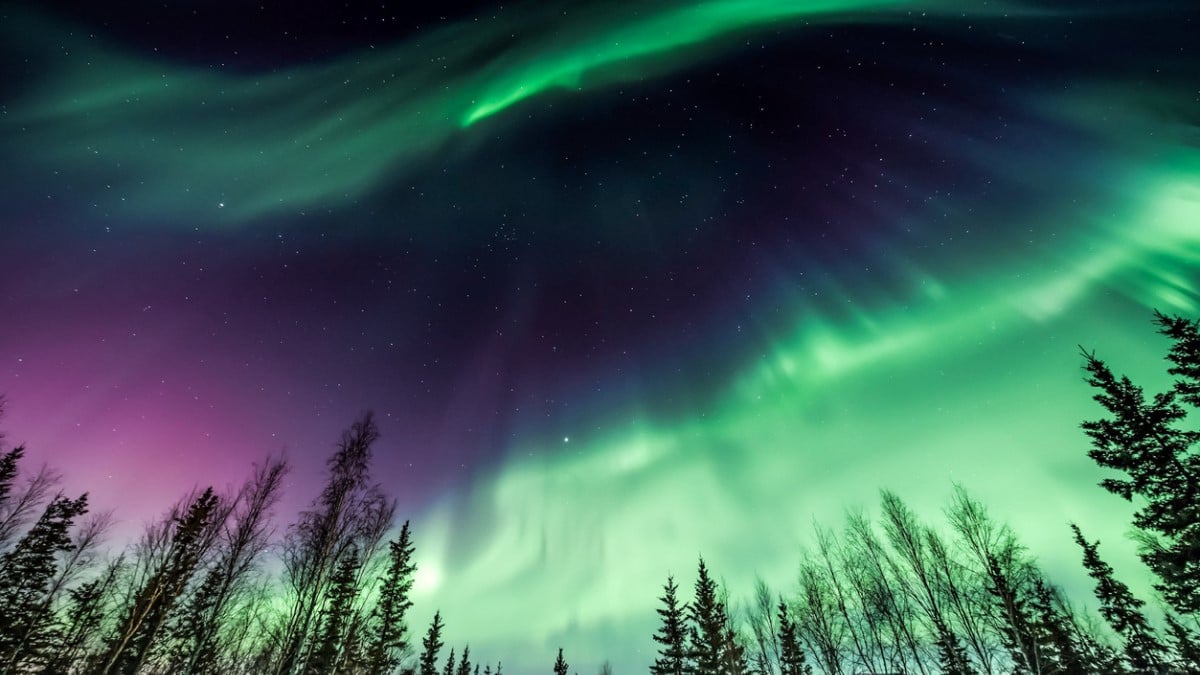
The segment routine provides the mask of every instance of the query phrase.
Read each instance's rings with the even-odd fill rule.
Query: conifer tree
[[[971,663],[965,647],[951,629],[941,619],[934,619],[935,641],[938,657],[938,667],[944,675],[975,675],[976,671]]]
[[[105,603],[116,586],[119,575],[124,567],[124,557],[119,557],[108,563],[97,577],[68,590],[64,620],[58,634],[59,642],[51,652],[45,664],[44,675],[58,675],[80,670],[74,666],[84,659],[99,632],[105,617]]]
[[[161,564],[150,563],[146,582],[135,594],[111,638],[99,672],[105,675],[112,673],[132,675],[140,670],[168,615],[194,574],[196,567],[210,542],[206,537],[210,529],[210,519],[218,506],[218,499],[210,487],[189,504],[182,515],[172,518],[173,531]]]
[[[388,567],[381,584],[379,601],[373,613],[369,634],[366,661],[372,675],[383,675],[391,672],[399,663],[401,657],[408,645],[408,638],[405,617],[412,604],[409,597],[414,581],[416,566],[412,558],[415,550],[412,543],[409,523],[407,520],[402,527],[399,537],[389,543]]]
[[[1110,415],[1106,419],[1086,421],[1081,426],[1093,442],[1089,455],[1100,466],[1122,472],[1126,477],[1103,479],[1101,487],[1130,501],[1136,496],[1145,502],[1135,513],[1133,523],[1142,535],[1141,558],[1159,579],[1155,587],[1175,610],[1183,614],[1200,614],[1200,493],[1200,432],[1188,418],[1190,410],[1200,409],[1200,322],[1154,313],[1159,332],[1173,342],[1166,358],[1171,365],[1167,371],[1176,378],[1171,389],[1147,401],[1143,389],[1126,377],[1117,378],[1103,361],[1084,351],[1088,383],[1098,391],[1093,397]]]
[[[423,641],[423,650],[419,660],[418,675],[438,675],[437,664],[439,653],[443,645],[441,634],[443,626],[439,611],[435,613],[434,617]]]
[[[568,675],[569,665],[565,662],[562,648],[559,648],[557,657],[553,667],[553,671],[555,675]]]
[[[24,446],[17,446],[0,455],[0,514],[4,511],[11,496],[19,469],[19,464],[25,452]]]
[[[204,573],[202,583],[188,598],[172,620],[170,630],[173,642],[169,657],[174,675],[193,675],[213,670],[221,648],[221,636],[229,620],[229,613],[239,594],[245,591],[249,577],[270,545],[272,509],[279,499],[284,479],[289,471],[288,461],[281,457],[268,457],[265,462],[255,464],[253,472],[226,507],[225,512],[214,516],[222,522],[216,545],[215,558]]]
[[[24,660],[43,651],[52,619],[50,608],[50,586],[58,568],[57,556],[74,548],[70,532],[76,518],[87,512],[87,494],[74,499],[58,496],[47,505],[42,515],[13,549],[0,558],[0,672],[11,672],[19,669]]]
[[[1114,630],[1124,641],[1124,653],[1131,667],[1137,670],[1154,670],[1161,667],[1165,649],[1155,636],[1150,624],[1141,610],[1144,602],[1134,596],[1126,585],[1115,578],[1112,568],[1098,556],[1098,542],[1089,542],[1085,540],[1079,528],[1072,523],[1071,528],[1076,542],[1083,550],[1083,563],[1089,574],[1096,582],[1095,594],[1100,603],[1100,613]]]
[[[314,653],[310,659],[307,670],[312,675],[324,675],[338,672],[343,643],[357,594],[357,577],[360,565],[356,550],[352,547],[340,562],[333,576],[326,607],[322,611],[322,618],[320,632]]]
[[[456,675],[471,675],[470,648],[469,650],[469,644],[464,647],[456,673]],[[478,669],[477,664],[474,668]]]
[[[452,647],[443,668],[442,675],[455,675],[456,658],[455,657],[455,651]]]
[[[804,652],[800,644],[799,636],[796,624],[792,620],[786,603],[781,599],[778,606],[778,640],[780,647],[780,655],[779,659],[780,675],[812,675],[812,668],[807,664]]]
[[[24,456],[24,446],[19,446],[0,456],[0,552],[7,550],[19,532],[27,526],[37,512],[51,497],[51,493],[61,480],[61,474],[45,465],[21,482],[19,462]]]
[[[693,601],[689,604],[690,634],[691,640],[690,655],[691,660],[690,669],[696,675],[718,675],[721,667],[724,622],[718,597],[716,583],[709,575],[706,565],[701,557],[698,566],[698,577],[695,585]]]
[[[722,639],[721,662],[721,674],[726,675],[748,675],[748,666],[745,656],[745,649],[739,640],[731,619],[726,610],[724,634]]]
[[[168,630],[174,643],[169,649],[169,662],[180,665],[181,672],[192,672],[199,669],[198,665],[210,663],[216,659],[216,643],[215,636],[207,633],[205,625],[216,604],[216,594],[221,583],[221,574],[219,569],[212,567],[203,574],[201,582],[180,605]]]
[[[1029,604],[1031,631],[1036,642],[1043,672],[1048,671],[1065,675],[1082,675],[1096,671],[1096,667],[1088,665],[1081,649],[1070,618],[1061,608],[1056,591],[1040,575],[1035,578]]]
[[[710,576],[702,557],[698,565],[698,577],[695,587],[695,597],[689,607],[690,631],[691,642],[689,671],[695,675],[742,675],[746,669],[742,646],[737,644],[726,605],[720,596],[717,584]]]
[[[283,560],[286,578],[293,601],[288,613],[276,675],[291,675],[303,666],[304,655],[310,651],[319,611],[325,600],[337,565],[348,548],[357,545],[363,558],[369,559],[374,542],[367,540],[366,533],[383,533],[390,516],[392,505],[370,481],[370,466],[373,445],[380,436],[372,414],[367,413],[344,433],[337,449],[327,462],[328,479],[320,495],[291,528],[285,540]]]
[[[686,607],[679,604],[677,597],[678,588],[672,576],[668,575],[667,581],[664,587],[664,595],[659,598],[662,605],[657,611],[661,620],[660,628],[653,637],[654,641],[659,644],[658,657],[650,668],[652,675],[684,675],[687,671],[686,630],[685,615]]]
[[[1173,667],[1188,673],[1200,673],[1200,639],[1194,631],[1190,630],[1179,621],[1174,615],[1167,613],[1165,618],[1168,634],[1175,657]]]

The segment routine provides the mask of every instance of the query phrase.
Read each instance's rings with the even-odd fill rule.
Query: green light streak
[[[1097,206],[1072,225],[1073,237],[1042,258],[1005,262],[971,276],[932,284],[915,281],[902,298],[847,319],[820,318],[817,307],[795,302],[796,331],[777,340],[775,349],[748,364],[713,406],[680,419],[656,419],[648,407],[632,407],[603,431],[570,430],[570,444],[514,448],[510,460],[462,504],[435,509],[426,521],[424,561],[445,582],[424,584],[418,606],[436,606],[457,619],[454,636],[489,636],[481,651],[509,645],[536,655],[568,643],[582,669],[651,645],[656,592],[669,570],[688,580],[698,552],[727,577],[734,595],[748,595],[756,572],[780,590],[791,591],[797,560],[813,519],[837,526],[847,505],[875,503],[880,486],[892,487],[934,522],[953,481],[960,481],[1011,523],[1057,581],[1082,598],[1089,589],[1065,530],[1067,520],[1080,520],[1102,537],[1113,562],[1136,586],[1141,568],[1125,535],[1125,506],[1095,486],[1100,474],[1086,457],[1087,443],[1076,424],[1096,413],[1078,366],[1076,344],[1099,348],[1144,382],[1159,382],[1160,345],[1150,337],[1149,307],[1200,313],[1200,182],[1200,154],[1179,139],[1159,139],[1163,145],[1123,148],[1115,142],[1112,169],[1124,177],[1120,184],[1107,184],[1105,171],[1096,171]],[[523,622],[505,623],[502,615],[512,607],[526,608]],[[649,651],[627,656],[630,667],[644,667]],[[1056,107],[1069,116],[1085,114],[1060,99]],[[484,514],[477,523],[464,521],[464,514]]]
[[[545,53],[506,68],[463,118],[462,125],[466,127],[502,111],[530,97],[555,88],[578,89],[594,73],[613,66],[619,69],[599,79],[606,82],[636,79],[644,74],[646,58],[701,44],[735,32],[799,18],[852,18],[852,14],[927,5],[909,0],[786,0],[771,2],[756,0],[718,0],[691,5],[682,5],[644,16],[627,17],[603,31],[575,36]]]
[[[583,15],[507,15],[488,23],[442,30],[416,43],[353,54],[328,63],[257,75],[225,73],[215,69],[170,66],[129,56],[25,17],[7,21],[9,43],[37,53],[49,42],[64,46],[44,60],[53,64],[31,90],[10,104],[2,125],[11,153],[37,146],[27,176],[68,177],[75,185],[75,201],[88,204],[93,213],[153,223],[237,224],[281,214],[292,215],[350,205],[381,183],[391,183],[436,153],[445,152],[470,127],[551,89],[591,90],[657,75],[701,59],[726,36],[801,21],[881,21],[905,11],[943,12],[958,17],[999,12],[995,5],[964,12],[940,0],[784,0],[780,1],[714,0],[690,5],[661,3],[619,10],[592,8]],[[546,26],[541,32],[512,44],[512,37],[529,24]],[[476,53],[494,50],[507,45],[480,67]]]

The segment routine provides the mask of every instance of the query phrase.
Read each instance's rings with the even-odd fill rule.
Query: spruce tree
[[[419,660],[418,675],[438,675],[437,664],[439,653],[443,645],[441,634],[443,626],[439,611],[435,615],[423,641],[423,650]]]
[[[372,533],[382,534],[380,516],[390,517],[392,505],[382,495],[378,486],[370,483],[370,466],[373,454],[372,446],[380,436],[372,415],[367,413],[344,432],[337,449],[327,461],[327,481],[320,494],[293,525],[284,541],[283,560],[287,582],[292,592],[292,604],[288,611],[278,662],[274,670],[276,675],[292,675],[302,666],[305,655],[311,651],[314,634],[319,627],[319,611],[327,595],[340,558],[349,546],[356,545],[367,559],[374,545]]]
[[[412,604],[409,595],[413,586],[416,567],[413,557],[415,549],[412,543],[409,522],[403,524],[399,537],[389,543],[388,567],[381,584],[379,600],[373,613],[369,635],[366,660],[372,675],[382,675],[393,672],[408,644],[407,627],[404,619]]]
[[[163,563],[150,571],[147,581],[135,594],[110,639],[107,652],[98,671],[104,675],[112,673],[132,675],[140,670],[156,640],[166,618],[191,579],[208,543],[206,536],[210,526],[210,519],[216,511],[218,500],[211,487],[190,503],[182,515],[173,519],[173,530]]]
[[[168,651],[168,660],[173,664],[180,664],[179,671],[184,672],[199,670],[200,664],[208,664],[215,660],[217,644],[216,635],[202,630],[215,608],[217,601],[217,594],[222,583],[222,575],[220,570],[214,567],[209,569],[203,576],[203,580],[176,612],[168,631],[172,644]]]
[[[1029,604],[1032,633],[1037,643],[1043,672],[1048,671],[1065,675],[1084,675],[1097,669],[1087,663],[1076,636],[1070,616],[1060,608],[1061,603],[1054,588],[1039,575],[1035,578]]]
[[[668,575],[667,581],[664,587],[664,595],[659,598],[662,605],[657,611],[661,620],[660,628],[653,637],[654,641],[660,645],[657,658],[650,668],[652,675],[684,675],[687,671],[686,631],[685,616],[686,607],[679,604],[677,597],[678,588],[672,576]]]
[[[805,655],[801,646],[797,626],[792,620],[786,603],[781,599],[778,606],[778,637],[780,648],[780,655],[779,659],[780,675],[812,675],[812,668],[807,664]]]
[[[20,461],[23,457],[25,450],[24,446],[17,446],[0,455],[0,514],[5,513],[6,506],[12,495],[12,490],[18,474]]]
[[[1093,442],[1088,455],[1101,466],[1122,472],[1125,477],[1104,479],[1101,486],[1127,500],[1137,498],[1145,503],[1135,512],[1133,523],[1143,536],[1140,556],[1159,580],[1155,587],[1175,610],[1183,614],[1200,613],[1200,499],[1200,434],[1188,412],[1200,408],[1200,322],[1154,313],[1159,332],[1173,342],[1166,358],[1171,364],[1167,371],[1176,378],[1171,389],[1147,401],[1143,389],[1126,377],[1117,378],[1103,361],[1084,351],[1088,383],[1098,391],[1093,397],[1109,414],[1109,418],[1083,422],[1082,427]]]
[[[455,666],[456,664],[455,651],[452,647],[443,668],[442,675],[455,675]]]
[[[1145,603],[1134,596],[1126,585],[1115,578],[1112,568],[1098,556],[1098,542],[1089,542],[1085,540],[1079,528],[1072,523],[1071,528],[1076,542],[1083,550],[1083,563],[1088,573],[1096,582],[1095,594],[1100,603],[1100,613],[1114,630],[1124,641],[1124,653],[1131,667],[1137,670],[1155,670],[1161,667],[1165,649],[1155,636],[1150,624],[1141,610]]]
[[[279,498],[290,465],[281,457],[268,457],[263,463],[256,463],[251,475],[231,500],[215,545],[217,553],[204,574],[202,584],[175,614],[170,629],[172,641],[169,665],[173,675],[197,675],[221,670],[218,661],[233,656],[221,653],[227,645],[246,643],[244,636],[230,641],[223,639],[230,631],[231,611],[239,595],[244,592],[258,563],[270,546],[273,527],[271,521],[272,510]]]
[[[1175,656],[1173,667],[1184,672],[1193,673],[1200,673],[1200,639],[1194,631],[1190,630],[1173,615],[1168,612],[1165,618],[1167,625],[1167,630],[1173,652]]]
[[[724,623],[721,614],[716,582],[710,577],[706,565],[701,557],[698,566],[698,577],[695,584],[693,600],[689,606],[690,632],[691,641],[690,652],[690,671],[696,675],[718,675],[720,670]]]
[[[938,656],[938,667],[944,675],[975,675],[976,671],[971,663],[965,647],[954,632],[946,624],[940,617],[934,619],[935,629],[935,644]]]
[[[569,665],[565,662],[562,648],[559,648],[557,658],[554,664],[553,671],[555,675],[568,675]]]
[[[67,591],[67,598],[63,621],[58,634],[59,641],[46,661],[44,675],[56,675],[82,671],[78,666],[95,643],[105,617],[106,604],[117,585],[120,574],[125,568],[124,557],[120,556],[107,564],[102,572],[95,578]]]
[[[74,500],[59,495],[47,505],[42,515],[13,549],[0,558],[0,664],[0,673],[19,669],[21,662],[43,650],[52,619],[49,592],[51,583],[58,569],[57,555],[74,549],[70,532],[76,518],[87,512],[87,494]]]
[[[711,578],[702,557],[698,565],[698,574],[693,602],[689,605],[690,632],[689,671],[695,675],[742,675],[746,669],[743,651],[735,638],[726,606],[720,595],[716,581]]]
[[[315,650],[308,663],[307,670],[310,675],[330,675],[339,672],[339,663],[348,626],[352,620],[353,604],[357,596],[357,577],[360,565],[358,558],[357,551],[351,548],[339,563],[333,577],[326,606],[322,611],[320,632]]]
[[[456,675],[471,675],[472,665],[470,661],[470,651],[469,644],[464,647],[456,672]],[[476,664],[475,668],[477,671],[478,667]]]

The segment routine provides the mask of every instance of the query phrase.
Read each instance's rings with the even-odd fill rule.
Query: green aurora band
[[[582,16],[541,12],[439,30],[417,44],[366,50],[326,63],[261,74],[225,74],[216,69],[164,65],[104,47],[94,35],[88,38],[28,16],[8,20],[8,42],[16,46],[38,36],[28,50],[42,53],[50,43],[57,48],[42,60],[57,64],[10,108],[3,124],[19,147],[41,148],[29,161],[43,170],[70,174],[95,197],[91,204],[102,213],[140,221],[197,224],[238,224],[269,217],[348,205],[382,182],[390,181],[436,152],[452,152],[463,131],[528,99],[555,90],[587,90],[641,78],[692,63],[740,32],[802,21],[877,22],[915,13],[965,17],[961,9],[942,1],[869,0],[716,0],[693,4],[654,3],[634,12],[591,8]],[[1002,5],[981,5],[972,15],[996,15]],[[530,25],[542,27],[536,35],[515,40]],[[480,66],[479,54],[500,52]]]
[[[626,415],[547,448],[513,448],[497,471],[474,486],[464,504],[454,495],[417,520],[419,570],[416,627],[438,607],[449,622],[449,644],[471,640],[473,654],[544,653],[565,644],[582,672],[606,658],[637,664],[650,662],[650,642],[656,595],[669,570],[687,584],[698,553],[728,577],[734,597],[749,591],[755,571],[779,590],[789,590],[810,520],[837,527],[846,504],[873,505],[879,487],[893,487],[920,512],[935,519],[953,481],[960,481],[1011,523],[1055,577],[1073,590],[1087,588],[1065,533],[1066,521],[1079,520],[1126,578],[1139,568],[1125,535],[1128,509],[1099,488],[1077,422],[1097,414],[1079,372],[1076,344],[1095,348],[1119,369],[1155,384],[1162,345],[1149,339],[1149,308],[1195,314],[1200,310],[1200,155],[1188,131],[1134,105],[1118,92],[1093,89],[1029,102],[1102,149],[1078,192],[1097,201],[1025,213],[1032,220],[1072,217],[1061,238],[1020,259],[1002,256],[969,274],[955,274],[929,261],[911,261],[912,283],[848,313],[797,296],[790,302],[795,331],[772,339],[776,348],[745,364],[712,405],[680,418],[658,418],[634,401]],[[419,53],[444,49],[449,62],[418,62],[415,48],[387,49],[261,77],[162,67],[98,50],[83,68],[64,56],[62,70],[10,110],[5,124],[44,149],[40,163],[110,178],[102,209],[144,221],[240,224],[309,208],[334,208],[390,179],[521,102],[555,89],[588,89],[661,72],[738,31],[798,20],[883,20],[888,12],[945,9],[948,5],[864,0],[772,3],[726,0],[661,8],[636,17],[598,16],[513,47],[480,68],[467,68],[475,51],[500,42],[519,22],[464,33],[453,28],[431,37]],[[1020,157],[979,156],[998,173],[1024,171]]]
[[[550,653],[557,645],[572,644],[573,659],[589,668],[607,658],[641,667],[652,660],[655,599],[668,571],[690,584],[696,556],[702,553],[713,569],[726,572],[732,597],[749,597],[756,573],[778,590],[789,590],[812,523],[839,528],[845,508],[875,507],[880,487],[892,488],[935,524],[955,482],[961,483],[1012,524],[1052,576],[1080,598],[1091,592],[1066,533],[1068,521],[1079,522],[1104,542],[1106,555],[1144,597],[1151,592],[1127,533],[1130,508],[1094,485],[1102,475],[1086,456],[1087,442],[1076,424],[1098,414],[1080,370],[1080,342],[1153,388],[1164,384],[1161,343],[1150,339],[1150,307],[1195,316],[1200,310],[1200,153],[1184,127],[1165,137],[1162,120],[1132,108],[1094,113],[1105,96],[1095,95],[1045,100],[1045,106],[1107,147],[1109,165],[1090,169],[1096,203],[1074,222],[1075,242],[1056,242],[1031,259],[981,267],[978,274],[940,281],[920,273],[902,294],[854,316],[823,318],[821,307],[795,299],[796,332],[744,368],[717,404],[680,419],[657,419],[645,411],[550,448],[516,448],[498,474],[477,486],[466,507],[452,499],[423,519],[418,606],[456,617],[453,636],[488,636],[474,651],[524,644],[519,653]],[[529,608],[521,622],[505,621],[511,607]]]

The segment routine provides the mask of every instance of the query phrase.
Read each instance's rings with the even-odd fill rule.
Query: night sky
[[[698,553],[742,596],[759,576],[788,591],[814,517],[829,526],[888,486],[933,519],[958,480],[1013,526],[1060,584],[1087,590],[1065,522],[1077,520],[1136,589],[1148,587],[1126,536],[1129,508],[1100,489],[1078,422],[1100,414],[1082,377],[1079,344],[1152,384],[1163,380],[1150,311],[1200,314],[1200,11],[1194,2],[1050,2],[835,0],[477,4],[411,8],[400,2],[125,2],[0,5],[0,390],[10,400],[3,430],[118,515],[131,534],[193,486],[239,482],[255,459],[285,448],[295,464],[284,513],[314,498],[337,434],[367,408],[382,422],[375,472],[413,522],[420,568],[414,627],[441,608],[450,641],[519,672],[546,672],[559,645],[582,674],[609,658],[621,673],[649,663],[656,597],[668,571],[689,585]]]

